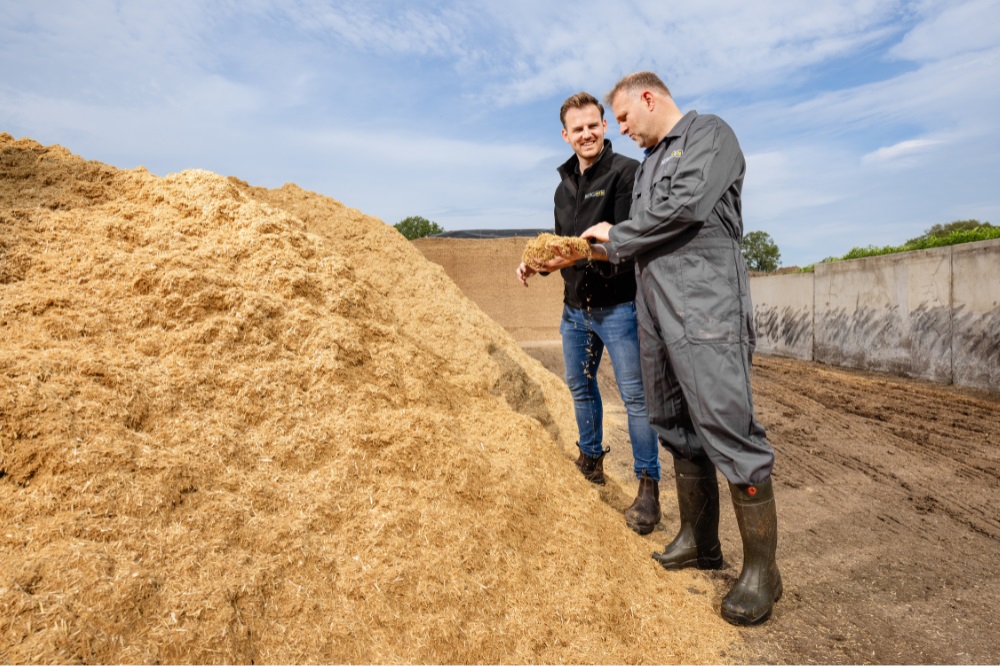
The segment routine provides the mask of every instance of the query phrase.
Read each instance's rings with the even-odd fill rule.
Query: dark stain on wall
[[[998,390],[1000,386],[1000,306],[986,313],[970,313],[962,306],[958,306],[953,313],[954,331],[953,335],[954,353],[954,383],[989,390]]]
[[[809,308],[796,309],[788,306],[781,308],[766,305],[754,308],[754,323],[759,347],[771,349],[782,347],[792,348],[800,351],[803,358],[812,358],[812,317]]]
[[[826,363],[882,371],[947,383],[951,382],[952,342],[951,309],[944,306],[931,307],[922,304],[908,313],[900,311],[898,306],[882,309],[864,307],[850,312],[844,308],[816,313],[815,360]]]
[[[781,306],[799,293],[771,292],[778,304],[761,302],[754,308],[759,353],[785,355],[829,364],[878,371],[1000,392],[1000,303],[994,301],[992,305],[968,311],[969,288],[975,290],[976,303],[982,303],[981,284],[987,295],[994,295],[999,240],[931,251],[941,262],[909,265],[905,257],[875,258],[845,269],[843,280],[836,265],[828,270],[817,265],[817,273],[822,279],[813,285],[813,305],[803,307]],[[913,291],[905,273],[911,269],[932,282]],[[934,295],[914,309],[893,303],[910,303],[927,292]],[[879,273],[879,266],[901,266],[903,272]],[[848,304],[840,308],[831,308],[830,300]],[[859,307],[864,301],[877,307]]]

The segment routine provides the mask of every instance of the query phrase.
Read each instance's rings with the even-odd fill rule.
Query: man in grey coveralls
[[[628,134],[647,154],[636,175],[630,219],[612,226],[602,221],[581,234],[596,241],[594,256],[614,263],[635,259],[638,290],[636,301],[644,383],[650,421],[663,446],[673,453],[681,526],[675,539],[653,557],[669,570],[690,567],[717,569],[724,564],[718,535],[719,493],[716,468],[728,479],[745,554],[741,576],[722,602],[722,615],[728,622],[745,625],[765,622],[783,591],[776,559],[777,525],[771,478],[774,456],[763,427],[754,419],[750,375],[754,338],[748,275],[740,247],[742,238],[741,191],[746,164],[733,130],[717,116],[680,112],[662,81],[654,73],[642,72],[623,77],[606,97],[624,134]]]

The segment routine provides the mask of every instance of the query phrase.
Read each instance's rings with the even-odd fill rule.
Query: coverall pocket
[[[667,178],[672,178],[676,173],[679,163],[679,157],[669,157],[671,158],[664,159],[657,167],[654,173],[653,180],[658,181]]]
[[[677,171],[678,163],[678,159],[674,158],[659,166],[653,175],[652,184],[652,191],[658,191],[668,193],[670,192],[671,182]],[[651,194],[650,202],[655,199]]]
[[[725,260],[725,252],[715,256],[711,252],[704,256],[700,253],[690,253],[683,256],[681,264],[684,305],[684,327],[686,339],[696,343],[733,343],[739,340],[740,312],[740,302],[736,288],[738,281],[735,266]]]

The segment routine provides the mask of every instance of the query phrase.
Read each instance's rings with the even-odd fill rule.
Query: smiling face
[[[562,135],[564,139],[571,147],[580,160],[581,167],[585,168],[594,163],[602,152],[607,126],[599,108],[595,105],[588,105],[580,108],[571,108],[566,111]]]

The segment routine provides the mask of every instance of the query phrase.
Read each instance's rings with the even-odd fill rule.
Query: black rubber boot
[[[659,500],[659,483],[643,471],[639,481],[639,486],[636,498],[632,504],[624,513],[626,524],[633,530],[641,535],[649,534],[661,520],[661,512]]]
[[[772,484],[770,480],[763,483],[747,486],[729,484],[743,545],[744,557],[740,577],[731,590],[722,601],[721,614],[726,621],[736,625],[755,625],[766,621],[771,615],[774,603],[780,599],[783,591],[780,573],[775,559],[777,542],[777,523]]]
[[[714,466],[708,458],[693,461],[675,457],[674,464],[681,527],[674,540],[665,547],[664,551],[652,555],[665,569],[674,570],[693,567],[701,569],[720,569],[724,563],[718,534],[719,516],[719,489]]]
[[[578,468],[587,480],[598,485],[604,485],[606,482],[603,469],[603,460],[606,454],[610,451],[610,447],[606,447],[598,457],[594,458],[586,455],[581,451],[579,456],[575,463]]]

